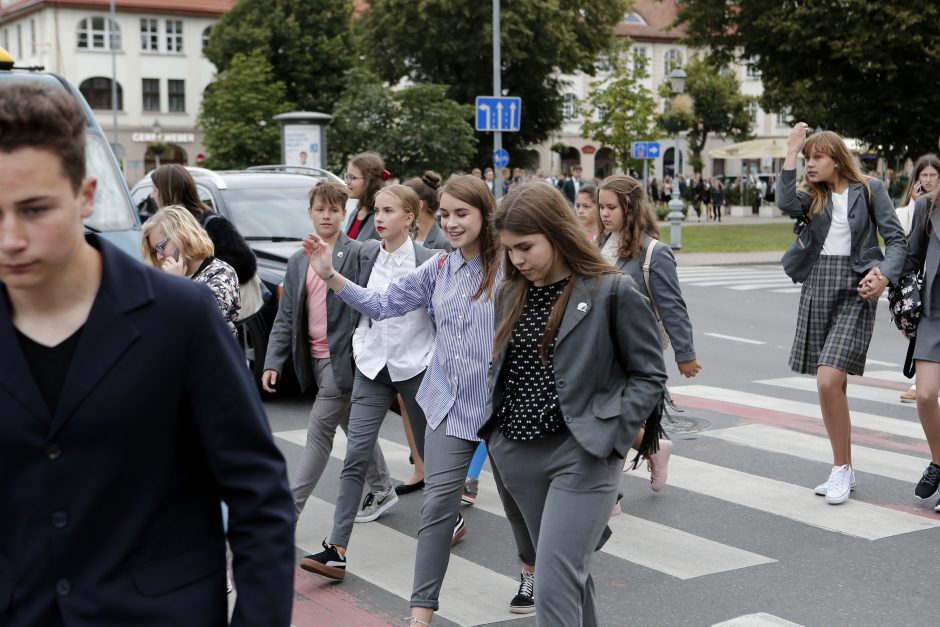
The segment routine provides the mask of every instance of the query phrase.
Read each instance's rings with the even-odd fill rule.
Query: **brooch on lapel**
[[[577,309],[582,312],[586,312],[588,309],[588,304],[584,302],[580,302],[577,306]]]
[[[341,258],[344,254],[343,251],[338,251],[337,254],[337,256]]]

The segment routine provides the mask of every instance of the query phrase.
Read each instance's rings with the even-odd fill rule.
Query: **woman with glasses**
[[[189,278],[194,282],[206,285],[214,296],[221,313],[233,334],[241,305],[238,278],[232,266],[214,256],[215,250],[212,240],[191,214],[182,206],[172,205],[161,209],[143,224],[141,246],[145,262],[170,274]]]
[[[365,152],[353,156],[348,163],[344,178],[349,191],[350,198],[357,200],[357,211],[348,218],[345,232],[352,239],[359,241],[378,240],[379,236],[374,225],[374,203],[376,194],[383,188],[385,180],[389,178],[389,174],[384,168],[384,161],[380,155],[370,152]]]

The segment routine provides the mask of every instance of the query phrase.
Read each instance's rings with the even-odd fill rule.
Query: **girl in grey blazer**
[[[663,398],[666,377],[658,329],[647,299],[638,292],[633,281],[610,266],[588,240],[560,191],[548,184],[539,182],[519,185],[501,202],[494,221],[505,251],[505,281],[497,293],[495,308],[496,337],[488,383],[490,392],[480,437],[486,438],[492,462],[512,500],[521,511],[538,556],[535,583],[536,616],[539,625],[598,625],[590,568],[619,488],[622,465],[636,434]]]
[[[375,196],[383,187],[390,174],[385,168],[383,158],[376,153],[365,152],[353,156],[348,163],[344,177],[350,197],[357,200],[357,211],[349,215],[344,226],[344,232],[352,239],[359,241],[366,241],[379,238],[374,222],[374,206]]]
[[[904,269],[905,273],[920,270],[924,271],[923,310],[918,324],[913,357],[916,364],[916,399],[918,414],[930,448],[932,458],[915,489],[915,496],[923,501],[936,495],[940,484],[940,405],[937,398],[940,393],[940,283],[937,279],[940,263],[940,214],[937,210],[938,198],[936,191],[932,196],[917,201],[913,215],[911,235],[909,242],[910,250]],[[940,499],[935,506],[935,511],[940,512]]]
[[[842,138],[829,130],[818,133],[807,139],[808,124],[798,122],[789,133],[787,155],[777,183],[776,202],[783,212],[807,223],[782,260],[785,272],[796,282],[803,282],[790,366],[795,372],[816,375],[821,411],[833,452],[833,465],[828,479],[814,490],[831,504],[845,503],[857,483],[852,469],[850,419],[846,391],[847,375],[863,375],[878,299],[889,283],[898,280],[907,255],[907,243],[892,203],[881,181],[864,176]],[[796,162],[801,152],[806,160],[806,175],[798,190],[796,182]],[[876,228],[887,243],[884,254],[878,244]]]
[[[452,248],[448,239],[436,221],[439,204],[438,199],[438,191],[442,182],[441,174],[428,170],[419,178],[413,178],[405,181],[404,185],[414,190],[421,201],[421,210],[418,217],[418,231],[415,238],[416,242],[430,249],[444,250],[449,252]]]
[[[632,278],[642,294],[649,298],[657,316],[661,318],[662,329],[672,346],[679,371],[686,378],[694,377],[702,369],[693,346],[692,324],[679,285],[675,259],[669,246],[660,243],[655,216],[647,201],[640,182],[630,176],[614,175],[604,180],[597,192],[597,223],[600,231],[598,241],[602,253],[608,262]],[[673,442],[662,438],[656,452],[647,458],[651,477],[651,490],[660,491],[665,485]],[[633,447],[638,450],[645,433],[642,428]],[[649,261],[649,290],[644,275],[644,266]]]

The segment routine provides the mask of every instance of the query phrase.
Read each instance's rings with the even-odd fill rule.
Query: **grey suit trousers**
[[[337,426],[340,426],[348,435],[351,390],[341,391],[336,383],[330,358],[313,359],[313,373],[318,389],[317,395],[310,412],[306,443],[299,467],[291,489],[297,517],[299,517],[307,500],[319,481],[330,457]],[[376,441],[365,478],[372,490],[385,491],[391,487],[391,478],[381,449]]]
[[[370,379],[356,368],[351,400],[352,404],[349,421],[347,450],[340,478],[340,487],[334,512],[334,522],[329,543],[347,548],[362,495],[363,482],[373,449],[378,447],[377,441],[381,425],[397,393],[401,395],[414,433],[419,454],[424,456],[424,433],[427,425],[425,415],[415,398],[424,376],[425,372],[403,381],[392,381],[387,368],[383,368],[374,379]]]
[[[594,600],[594,587],[590,572],[592,559],[608,520],[619,489],[623,460],[614,455],[604,459],[592,456],[580,446],[567,430],[532,441],[516,441],[505,438],[496,428],[488,440],[490,455],[508,491],[521,511],[536,549],[535,605],[538,625],[595,626],[599,620]]]

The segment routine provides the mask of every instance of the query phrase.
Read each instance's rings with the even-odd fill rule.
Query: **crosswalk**
[[[756,290],[783,293],[799,293],[801,288],[792,281],[784,272],[781,266],[777,265],[733,266],[693,266],[685,267],[680,264],[677,269],[680,286],[717,287],[746,292]]]
[[[813,492],[814,485],[788,481],[786,474],[762,474],[759,469],[717,461],[677,434],[666,491],[649,497],[659,508],[689,498],[706,500],[732,516],[747,512],[747,518],[806,529],[857,542],[874,542],[940,527],[940,515],[914,500],[910,492],[930,456],[914,407],[900,405],[898,395],[907,385],[894,371],[874,371],[863,377],[852,377],[848,387],[854,433],[853,460],[862,486],[866,480],[890,481],[891,495],[874,503],[862,490],[842,506],[829,506]],[[782,465],[815,463],[822,480],[831,464],[831,450],[823,427],[813,378],[786,377],[750,382],[746,390],[695,384],[672,386],[673,400],[691,413],[722,417],[721,427],[696,434],[695,441],[727,447],[729,460],[759,454],[779,456]],[[629,504],[630,495],[640,494],[649,478],[644,467],[624,474],[625,513],[610,520],[613,536],[601,551],[607,556],[621,561],[626,569],[644,568],[679,582],[759,568],[772,568],[790,555],[728,538],[720,528],[729,521],[716,519],[714,529],[697,527],[694,532],[657,521],[642,508]],[[482,625],[526,619],[508,612],[507,603],[518,587],[515,578],[493,570],[488,560],[453,555],[442,592],[440,616],[458,625]],[[380,521],[355,527],[356,559],[349,564],[350,573],[400,598],[405,609],[410,593],[417,530],[393,529]],[[311,498],[297,529],[298,549],[311,552],[319,551],[319,542],[331,526],[333,505],[325,500]],[[393,477],[402,481],[411,475],[407,446],[382,438],[381,443]],[[484,471],[475,508],[504,518],[491,473]],[[785,617],[757,614],[730,620],[726,624],[790,624]],[[275,433],[284,444],[302,447],[306,437],[303,429]],[[346,453],[346,439],[338,431],[332,456],[340,461]],[[463,542],[487,541],[470,533]]]

